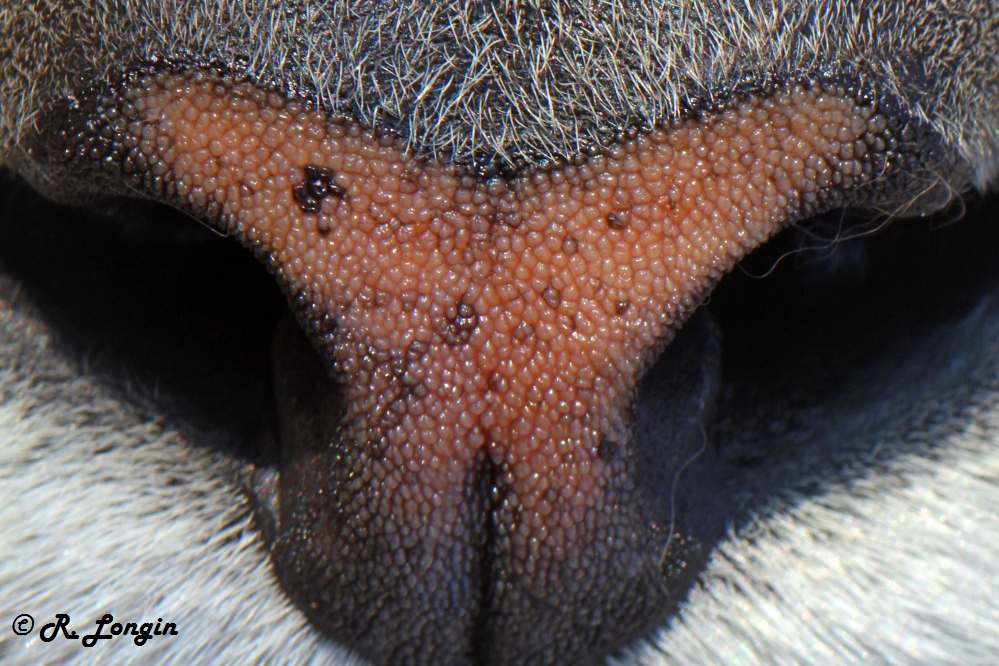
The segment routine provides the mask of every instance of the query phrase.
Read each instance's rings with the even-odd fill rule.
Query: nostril
[[[634,405],[630,445],[637,496],[646,518],[667,541],[661,545],[661,563],[669,579],[671,605],[682,598],[684,590],[698,574],[714,543],[721,535],[726,510],[719,503],[721,477],[718,453],[709,441],[709,433],[721,384],[722,355],[721,334],[707,310],[698,310],[639,384]]]

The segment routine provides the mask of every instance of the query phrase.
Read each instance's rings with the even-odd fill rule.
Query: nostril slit
[[[492,610],[497,596],[501,591],[496,588],[496,546],[499,542],[499,532],[500,528],[495,519],[505,499],[506,491],[500,466],[486,453],[482,453],[478,474],[478,486],[476,499],[481,507],[480,527],[477,543],[479,562],[477,574],[478,578],[478,612],[473,625],[470,638],[470,662],[475,665],[492,663],[493,644],[496,638],[493,628]]]
[[[400,141],[242,80],[208,70],[147,67],[81,96],[52,140],[65,161],[185,209],[239,238],[273,269],[322,358],[321,364],[286,339],[275,346],[278,392],[284,415],[275,561],[285,589],[317,625],[378,663],[572,663],[598,658],[650,629],[672,607],[695,569],[689,543],[711,544],[712,458],[703,445],[703,419],[711,404],[715,332],[697,317],[653,371],[655,360],[723,273],[785,225],[850,201],[873,202],[911,185],[902,175],[921,145],[919,129],[854,88],[835,83],[774,84],[628,136],[602,153],[515,177],[482,179],[444,162],[416,159]]]

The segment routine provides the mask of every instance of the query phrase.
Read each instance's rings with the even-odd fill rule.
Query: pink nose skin
[[[240,239],[274,270],[336,382],[289,389],[292,401],[311,402],[328,424],[285,433],[275,563],[286,590],[317,624],[376,663],[576,663],[598,657],[651,627],[674,601],[673,565],[689,544],[662,507],[651,509],[634,440],[633,404],[637,384],[712,285],[742,257],[787,224],[844,203],[850,194],[880,187],[900,153],[896,128],[876,104],[845,88],[791,83],[635,135],[601,154],[509,179],[474,177],[451,165],[415,159],[393,138],[336,118],[302,103],[207,70],[152,70],[127,76],[72,109],[59,141],[71,161],[100,162],[131,188],[177,205]]]

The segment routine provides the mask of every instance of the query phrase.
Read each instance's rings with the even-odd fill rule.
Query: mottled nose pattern
[[[698,543],[697,504],[710,501],[710,465],[677,491],[676,473],[705,448],[700,421],[709,406],[716,363],[675,357],[646,379],[663,401],[632,409],[638,383],[676,331],[723,272],[781,227],[856,196],[875,201],[908,156],[913,131],[851,88],[788,82],[628,136],[605,152],[514,178],[476,178],[450,165],[413,158],[395,137],[376,133],[271,91],[205,71],[147,70],[73,100],[55,142],[68,162],[101,163],[104,177],[183,208],[237,237],[275,271],[330,372],[317,374],[294,341],[279,345],[278,364],[283,423],[278,523],[272,558],[284,588],[318,626],[378,664],[572,664],[599,658],[661,622],[709,544]],[[687,341],[686,358],[716,358],[717,335],[702,321]]]

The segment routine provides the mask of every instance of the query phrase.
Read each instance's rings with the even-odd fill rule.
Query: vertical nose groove
[[[495,639],[493,628],[494,619],[492,613],[496,595],[496,553],[497,533],[496,514],[505,494],[500,466],[495,463],[484,450],[480,455],[477,483],[479,504],[481,508],[480,522],[481,528],[477,545],[478,559],[478,607],[471,635],[470,666],[488,666],[492,663],[491,656]]]

